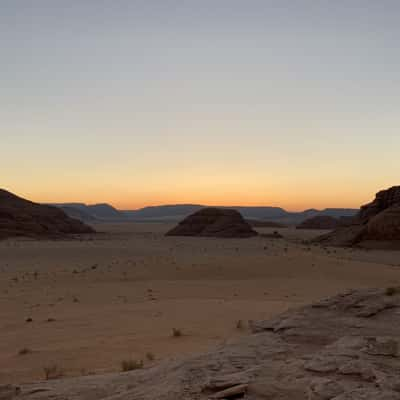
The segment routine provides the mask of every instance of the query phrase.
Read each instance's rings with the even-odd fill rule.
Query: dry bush
[[[45,375],[45,379],[48,380],[61,378],[63,375],[63,371],[57,364],[53,363],[48,365],[43,368]]]
[[[393,296],[397,294],[400,294],[400,287],[389,287],[385,290],[385,294],[388,296]]]
[[[121,370],[124,372],[135,370],[143,368],[144,364],[142,360],[138,361],[138,360],[129,359],[127,360],[123,360],[121,363]]]
[[[24,347],[26,348],[21,348],[23,349],[19,350],[18,354],[21,355],[26,355],[32,353],[32,350],[28,348]]]
[[[149,361],[153,361],[155,360],[155,356],[154,353],[150,352],[147,352],[146,355],[146,359]]]
[[[172,336],[175,337],[179,337],[183,336],[183,334],[181,330],[182,329],[173,328],[172,331]]]
[[[236,327],[239,331],[240,330],[244,329],[244,324],[242,320],[238,320],[236,323]]]

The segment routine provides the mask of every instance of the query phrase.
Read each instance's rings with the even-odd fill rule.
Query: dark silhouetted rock
[[[204,208],[187,217],[174,228],[165,235],[170,236],[193,236],[212,237],[235,238],[245,238],[258,235],[243,218],[239,212],[231,209],[217,208]]]
[[[359,213],[352,221],[349,226],[339,228],[328,234],[318,238],[315,240],[326,245],[347,246],[360,245],[362,246],[367,245],[370,247],[380,247],[385,242],[392,247],[396,248],[400,247],[400,186],[394,186],[389,189],[381,191],[377,193],[374,201],[366,205],[362,206]]]
[[[400,240],[400,202],[397,206],[393,206],[379,213],[371,218],[368,222],[367,226],[367,230],[364,237],[370,240]]]
[[[68,234],[73,234],[94,233],[93,229],[79,221],[69,217],[61,210],[55,207],[37,204],[16,196],[8,191],[0,190],[0,238],[4,238],[17,236],[34,237],[56,237]]]
[[[331,230],[340,226],[340,220],[336,218],[329,216],[316,216],[303,221],[299,226],[298,224],[297,229],[322,229],[320,230],[327,229]]]
[[[383,211],[391,207],[396,205],[400,205],[400,186],[394,186],[386,190],[383,190],[377,193],[374,201],[368,204],[361,207],[358,217],[361,221],[369,221],[373,217]]]

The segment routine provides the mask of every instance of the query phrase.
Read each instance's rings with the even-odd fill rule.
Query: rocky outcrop
[[[299,309],[289,311],[270,320],[256,322],[248,321],[252,333],[236,342],[223,345],[205,354],[185,359],[166,361],[150,368],[127,373],[66,379],[6,388],[7,399],[48,400],[59,399],[82,400],[101,399],[114,400],[197,400],[242,398],[252,400],[400,400],[400,289],[395,287],[386,289],[370,289],[358,291],[350,291]]]
[[[374,201],[361,207],[360,211],[348,227],[340,227],[332,232],[316,239],[317,242],[328,245],[349,246],[358,245],[362,246],[364,245],[380,247],[384,243],[393,248],[400,248],[400,186],[395,186],[387,190],[381,191],[377,193]]]
[[[374,216],[368,221],[366,230],[365,237],[371,240],[400,240],[400,203],[381,212]]]
[[[331,230],[340,226],[341,224],[339,219],[329,216],[317,216],[308,219],[304,221],[295,228],[300,229],[322,229],[320,230],[327,229]]]
[[[37,204],[16,196],[9,192],[4,190],[0,190],[0,238],[20,236],[39,238],[42,237],[59,237],[68,234],[75,234],[92,233],[95,231],[90,227],[75,219],[70,218],[61,210],[55,207]]]
[[[234,238],[246,238],[258,235],[243,218],[239,212],[231,209],[217,208],[210,208],[212,207],[202,209],[187,217],[174,228],[165,234],[168,236],[190,236],[211,237]]]
[[[375,216],[381,212],[393,206],[400,205],[400,186],[394,186],[386,190],[383,190],[377,193],[375,199],[370,203],[361,207],[358,217],[361,221],[368,222],[371,218]]]

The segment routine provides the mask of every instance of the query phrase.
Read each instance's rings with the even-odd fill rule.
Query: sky
[[[378,190],[400,183],[400,50],[400,1],[340,0],[141,0],[0,0],[0,186],[37,202],[107,202],[124,209],[168,203],[199,203],[213,205],[272,205],[292,210],[332,207],[356,207],[369,201]]]

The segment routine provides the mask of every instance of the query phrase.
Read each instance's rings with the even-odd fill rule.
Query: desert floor
[[[162,236],[171,226],[167,224],[103,224],[95,227],[104,233],[78,240],[56,241],[10,240],[0,242],[0,383],[19,383],[44,379],[44,369],[54,363],[68,376],[120,370],[121,361],[127,359],[143,360],[150,364],[167,357],[172,358],[209,349],[215,345],[247,333],[247,321],[266,318],[285,310],[350,288],[400,286],[400,252],[324,248],[302,244],[302,240],[320,232],[279,229],[286,239],[271,239],[260,237],[248,239],[175,238]],[[182,337],[172,337],[173,327],[182,331]],[[155,361],[146,360],[146,353],[154,355]],[[237,326],[239,320],[243,321],[241,330]],[[19,354],[24,348],[28,354]]]

